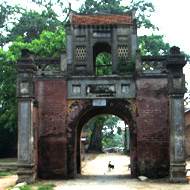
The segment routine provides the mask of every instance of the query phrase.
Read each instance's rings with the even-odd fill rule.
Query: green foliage
[[[48,31],[43,31],[39,39],[36,39],[32,41],[29,43],[25,43],[22,36],[18,36],[16,40],[13,42],[11,46],[9,46],[9,51],[11,51],[13,55],[14,54],[17,59],[21,56],[21,50],[24,49],[28,49],[32,51],[34,51],[36,56],[45,57],[54,57],[59,56],[62,49],[65,49],[65,30],[62,28],[57,28],[54,32]]]
[[[154,5],[150,2],[145,1],[147,0],[132,0],[129,5],[128,8],[130,10],[134,9],[137,10],[137,16],[136,16],[138,28],[142,27],[146,28],[159,29],[154,25],[153,25],[149,19],[152,13],[156,11],[155,10]]]
[[[5,1],[0,4],[0,26],[1,30],[2,28],[6,30],[8,29],[8,24],[13,23],[16,21],[18,14],[22,12],[24,9],[20,7],[17,5],[14,6],[8,5],[6,1]]]
[[[83,3],[79,9],[79,12],[82,14],[87,14],[104,13],[121,13],[125,11],[125,7],[120,5],[121,0],[103,0],[99,1],[93,0],[86,0],[84,4]]]
[[[17,129],[17,102],[15,96],[16,98],[16,81],[17,73],[14,67],[14,65],[16,62],[15,56],[12,55],[10,51],[8,51],[6,52],[1,49],[0,50],[0,66],[1,70],[0,75],[0,119],[0,125],[4,127],[4,128],[8,128],[13,131],[16,127]]]
[[[0,70],[1,68],[0,77],[0,147],[1,157],[4,156],[4,157],[11,156],[15,156],[16,152],[17,142],[17,111],[16,88],[16,83],[17,73],[14,67],[14,65],[16,62],[15,56],[11,54],[10,50],[6,52],[1,49],[0,50]]]
[[[122,137],[122,130],[120,126],[118,126],[118,124],[121,120],[122,121],[119,117],[112,115],[101,115],[92,119],[85,125],[84,130],[86,131],[90,130],[90,132],[87,138],[89,141],[91,137],[95,127],[101,130],[102,130],[102,139],[97,138],[102,141],[100,142],[94,142],[97,144],[101,143],[106,147],[112,147],[117,145],[118,146],[123,146],[122,141],[120,141]]]
[[[5,1],[0,4],[0,47],[3,47],[7,42],[7,36],[6,36],[12,26],[18,21],[19,15],[23,13],[25,10],[18,5],[13,6],[9,5],[8,5],[6,1]]]
[[[143,35],[145,36],[140,36],[138,37],[139,43],[139,49],[141,50],[141,54],[144,55],[150,55],[154,56],[159,55],[165,55],[169,54],[170,47],[169,43],[165,43],[163,39],[165,37],[162,35],[155,35],[151,34],[153,35],[149,36]]]
[[[28,49],[29,49],[35,52],[36,55],[42,57],[55,57],[60,55],[61,50],[66,48],[66,34],[64,29],[63,28],[59,28],[54,31],[56,32],[45,31],[44,30],[40,36],[40,38],[38,41],[37,39],[33,40],[29,45],[28,43]]]
[[[135,70],[135,57],[134,55],[132,56],[128,59],[127,60],[121,57],[122,58],[119,58],[117,70],[117,74],[127,73],[128,74],[134,74]]]
[[[53,184],[33,184],[31,185],[26,185],[19,187],[17,187],[21,190],[35,190],[33,189],[38,190],[53,190],[54,186],[55,187],[57,186]],[[8,188],[10,190],[15,188],[16,187],[12,186]]]
[[[6,126],[9,128],[4,128],[4,127],[3,123],[0,123],[0,152],[1,152],[0,156],[1,158],[10,157],[15,157],[17,154],[17,128],[16,130],[15,126]],[[15,118],[16,119],[17,121],[17,118]],[[16,115],[14,116],[16,117]],[[1,164],[1,160],[0,162]]]
[[[103,134],[103,137],[102,142],[105,147],[108,147],[121,146],[121,141],[118,141],[117,138],[118,137],[122,136],[122,130],[120,126],[118,126],[118,124],[121,120],[122,121],[119,117],[112,115],[106,115],[106,119],[107,118],[104,124],[103,131],[102,130]]]
[[[37,188],[37,190],[53,190],[53,187],[57,187],[53,184],[47,184],[43,185]]]
[[[96,75],[108,75],[112,74],[112,58],[111,54],[107,53],[100,53],[96,58]]]
[[[32,189],[29,185],[25,185],[18,188],[21,190],[32,190]]]
[[[7,176],[12,175],[16,175],[18,173],[15,171],[11,171],[7,172],[0,172],[0,176]]]
[[[87,141],[90,141],[92,133],[92,131],[90,130],[87,137],[86,138]]]
[[[42,11],[41,15],[37,12],[32,10],[24,12],[18,21],[18,23],[15,23],[11,30],[10,30],[6,40],[7,44],[9,42],[15,41],[18,36],[22,36],[25,43],[26,42],[30,42],[35,39],[39,39],[40,35],[44,29],[45,30],[52,31],[52,32],[56,30],[57,27],[61,25],[61,22],[57,19],[57,15],[56,14],[52,9],[48,9],[48,11]]]
[[[48,10],[53,8],[54,7],[59,7],[63,8],[64,7],[64,3],[66,3],[62,0],[53,0],[55,1],[49,0],[29,0],[30,2],[36,4],[40,7],[43,7],[47,9]]]
[[[120,134],[116,134],[112,137],[114,138],[111,138],[107,137],[103,138],[102,143],[105,148],[118,147],[123,147],[124,145],[124,141],[123,134],[119,135]]]

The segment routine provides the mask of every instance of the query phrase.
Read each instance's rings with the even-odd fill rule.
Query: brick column
[[[185,78],[182,70],[186,63],[184,55],[180,54],[179,48],[175,47],[172,47],[170,51],[171,54],[168,56],[167,67],[169,71],[168,79],[169,93],[169,104],[170,114],[169,118],[170,128],[170,181],[174,183],[187,183],[186,174],[185,151],[185,146],[184,123],[184,103],[183,98],[184,100],[185,86]]]
[[[18,109],[18,171],[17,169],[18,178],[17,183],[24,182],[31,183],[35,181],[36,176],[36,172],[34,169],[34,144],[33,113],[34,91],[34,83],[32,80],[33,76],[33,72],[37,70],[37,68],[35,64],[34,63],[34,54],[28,50],[24,50],[22,53],[22,58],[17,60],[17,65],[15,66],[18,72],[19,72],[17,82],[17,87]]]

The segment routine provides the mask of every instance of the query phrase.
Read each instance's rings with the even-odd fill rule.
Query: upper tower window
[[[112,74],[112,57],[110,53],[100,53],[96,58],[95,74],[98,75],[108,75]]]
[[[107,75],[112,74],[112,62],[111,47],[108,43],[104,42],[98,42],[100,43],[96,43],[93,47],[93,53],[94,67],[94,71],[95,75]]]

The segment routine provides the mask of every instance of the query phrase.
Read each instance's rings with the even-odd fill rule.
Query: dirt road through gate
[[[82,170],[82,174],[77,179],[61,181],[48,181],[48,183],[53,183],[56,185],[55,190],[61,190],[65,189],[70,190],[117,190],[115,189],[124,190],[179,190],[177,189],[184,190],[190,190],[190,184],[170,184],[168,179],[158,180],[149,180],[146,182],[142,182],[137,179],[130,179],[130,170],[128,170],[128,165],[130,162],[130,158],[124,155],[114,154],[100,154],[93,160],[86,163]],[[109,161],[111,161],[115,168],[111,171],[109,171],[107,166]]]
[[[124,155],[116,154],[112,153],[110,154],[100,154],[93,160],[87,163],[82,169],[82,175],[88,175],[86,176],[97,175],[130,175],[130,171],[128,167],[130,163],[130,159],[128,156]],[[114,165],[114,169],[109,170],[108,168],[108,164],[110,160],[112,165]]]
[[[79,175],[77,179],[63,180],[40,180],[39,183],[52,183],[56,185],[55,190],[101,190],[159,190],[190,190],[190,184],[173,184],[169,183],[168,179],[156,180],[149,180],[145,182],[142,182],[137,179],[130,179],[130,171],[127,166],[128,166],[130,159],[124,155],[114,154],[100,154],[93,160],[89,161],[87,160],[82,169],[82,175]],[[0,178],[0,190],[3,190],[10,185],[15,183],[17,176],[9,176]],[[109,171],[107,167],[109,160],[115,167],[113,171]],[[187,167],[190,168],[190,161],[187,162]]]

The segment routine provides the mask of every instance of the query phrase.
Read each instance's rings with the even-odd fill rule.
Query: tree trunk
[[[88,149],[88,152],[95,152],[100,153],[104,152],[102,150],[102,135],[103,123],[105,122],[101,122],[101,126],[100,125],[99,126],[100,122],[98,122],[98,119],[94,124],[94,128],[92,132],[91,139]]]

